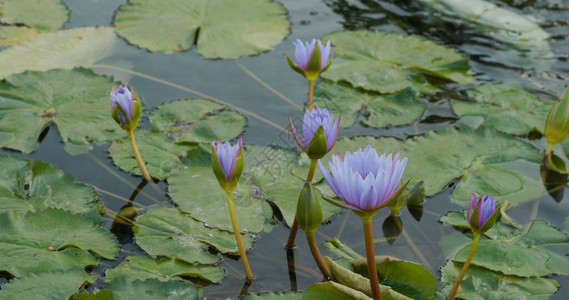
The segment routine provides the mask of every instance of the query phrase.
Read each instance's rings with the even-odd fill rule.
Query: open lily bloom
[[[332,114],[325,108],[321,109],[315,106],[311,111],[307,109],[304,115],[303,122],[302,135],[299,134],[293,125],[290,116],[289,119],[290,127],[296,142],[303,151],[306,152],[311,159],[320,159],[334,147],[337,137],[339,126],[340,117],[334,121]]]
[[[236,187],[243,169],[242,141],[240,138],[237,144],[232,145],[228,142],[222,143],[219,139],[216,143],[212,143],[212,167],[220,185],[225,191],[231,191]]]
[[[471,195],[471,201],[467,213],[467,220],[471,226],[471,229],[476,233],[482,233],[486,231],[492,227],[499,213],[499,209],[496,208],[496,203],[495,199],[488,195],[486,195],[478,199],[473,192]]]
[[[377,151],[369,145],[364,150],[360,149],[353,153],[347,152],[343,158],[339,155],[335,155],[329,163],[330,173],[324,166],[319,159],[318,165],[326,181],[337,196],[345,202],[331,202],[334,204],[354,210],[357,214],[362,213],[368,216],[373,216],[381,208],[400,195],[409,181],[401,185],[399,184],[407,163],[407,158],[400,159],[400,153],[378,156]]]
[[[299,38],[293,44],[295,47],[295,62],[293,61],[287,56],[288,63],[293,69],[310,80],[315,80],[321,72],[325,71],[329,66],[331,62],[333,54],[333,51],[329,40],[324,46],[320,40],[313,39],[310,43],[308,42],[303,43]]]

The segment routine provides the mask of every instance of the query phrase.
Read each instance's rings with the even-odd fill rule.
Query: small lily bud
[[[316,80],[320,74],[326,70],[330,65],[332,60],[333,52],[329,40],[324,47],[320,40],[313,39],[310,43],[306,42],[303,44],[301,40],[297,39],[293,44],[295,45],[295,57],[296,63],[285,54],[288,62],[291,68],[302,75],[310,81]],[[317,43],[319,47],[315,47]]]
[[[569,93],[567,88],[565,90],[559,99],[552,107],[547,118],[545,129],[544,133],[548,143],[547,148],[547,154],[549,154],[555,144],[562,142],[566,138],[569,133]]]
[[[134,90],[130,91],[127,87],[120,86],[117,88],[112,86],[111,97],[111,111],[113,119],[125,130],[134,130],[138,125],[141,109],[141,104]]]
[[[311,183],[310,182],[306,182],[300,194],[299,199],[297,205],[296,217],[300,228],[307,233],[316,231],[320,226],[322,222],[322,211],[319,200],[315,191]]]
[[[232,146],[228,141],[222,144],[219,139],[216,143],[212,143],[212,167],[215,174],[222,189],[228,192],[233,191],[237,185],[243,170],[242,140],[239,139],[238,143]]]
[[[478,199],[473,192],[471,195],[471,202],[468,208],[467,215],[467,220],[469,223],[474,234],[479,234],[483,233],[491,228],[494,224],[500,212],[500,209],[496,207],[496,203],[495,199],[488,195],[486,195]]]
[[[320,109],[315,106],[311,112],[308,108],[305,112],[303,120],[303,128],[302,137],[296,130],[292,123],[292,120],[289,116],[289,121],[292,133],[299,147],[307,154],[310,159],[320,159],[332,149],[336,142],[340,118],[334,120],[332,115],[326,108]]]

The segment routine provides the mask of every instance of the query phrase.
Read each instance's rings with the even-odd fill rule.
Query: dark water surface
[[[495,2],[515,12],[533,15],[552,37],[549,42],[552,55],[547,57],[533,57],[531,51],[516,48],[493,39],[478,27],[469,25],[457,18],[433,11],[418,1],[385,1],[281,0],[291,22],[291,34],[272,51],[253,57],[244,57],[237,60],[206,60],[194,50],[171,54],[153,53],[125,44],[120,51],[99,64],[115,65],[166,80],[222,100],[265,117],[284,128],[288,127],[288,116],[301,116],[301,111],[285,102],[247,75],[237,63],[243,65],[271,86],[298,104],[303,105],[307,89],[305,80],[289,68],[282,53],[294,54],[293,40],[318,38],[338,30],[363,28],[422,35],[443,45],[453,48],[469,57],[476,80],[471,86],[485,82],[518,84],[545,100],[554,100],[569,82],[569,5],[568,1],[518,0]],[[250,252],[249,259],[256,278],[250,286],[245,286],[241,262],[226,256],[221,263],[227,274],[221,283],[205,287],[204,294],[209,299],[235,298],[243,292],[284,291],[296,288],[301,291],[321,279],[301,231],[297,239],[298,246],[293,252],[296,265],[296,282],[291,282],[287,267],[287,253],[284,248],[289,229],[280,221],[271,233],[262,233]],[[449,202],[452,189],[448,188],[426,201],[423,217],[419,223],[403,208],[401,218],[406,232],[391,245],[383,239],[382,224],[390,210],[382,210],[373,220],[377,255],[389,255],[424,264],[440,280],[439,269],[445,261],[437,244],[441,236],[455,231],[437,222],[441,215],[451,210],[464,209]],[[123,172],[113,165],[107,153],[108,145],[97,146],[88,154],[73,157],[65,152],[56,128],[51,128],[36,150],[31,155],[17,154],[23,157],[47,161],[98,189],[105,206],[116,212],[126,203],[111,194],[128,198],[143,179]],[[347,129],[341,129],[339,136],[367,135],[405,138],[450,125],[460,125],[446,99],[462,97],[467,87],[448,85],[440,92],[422,99],[429,107],[422,119],[415,124],[400,127],[376,129],[357,124]],[[191,93],[146,79],[100,68],[96,72],[116,76],[135,89],[145,104],[147,112],[163,103],[176,99],[199,98]],[[65,28],[100,25],[111,26],[114,11],[127,1],[103,0],[65,0],[72,13]],[[510,213],[518,223],[526,224],[532,216],[544,219],[560,229],[569,211],[569,201],[563,195],[556,202],[549,194],[511,209]],[[361,221],[350,211],[344,211],[319,229],[316,236],[319,243],[336,236],[360,254],[365,254]],[[243,136],[243,143],[294,147],[279,138],[280,130],[248,116],[248,124]],[[146,185],[135,201],[145,205],[174,205],[166,194],[166,185],[162,183],[155,187]],[[569,276],[552,276],[562,285],[553,299],[569,299]],[[124,239],[121,257],[142,251],[128,239]],[[530,62],[524,66],[515,66],[499,58],[520,57]],[[105,268],[120,263],[121,259],[105,262],[94,271],[104,273]],[[110,230],[113,219],[105,218],[104,227]],[[141,120],[141,128],[151,128],[146,120]]]

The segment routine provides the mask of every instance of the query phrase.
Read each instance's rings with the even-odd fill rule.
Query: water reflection
[[[558,203],[562,200],[564,195],[565,187],[568,181],[568,174],[560,173],[554,170],[549,168],[545,165],[541,165],[540,170],[541,177],[543,184],[546,189],[548,194]]]
[[[112,224],[110,230],[117,238],[121,244],[124,244],[132,242],[133,232],[132,230],[133,222],[136,217],[138,213],[134,205],[134,201],[137,196],[140,192],[148,183],[144,178],[140,184],[136,187],[129,198],[127,203],[118,211]]]

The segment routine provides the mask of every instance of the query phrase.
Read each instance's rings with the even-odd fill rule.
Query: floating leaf
[[[25,40],[7,49],[0,51],[0,78],[30,70],[43,71],[57,68],[70,69],[77,67],[89,67],[94,63],[113,54],[119,45],[120,40],[116,35],[113,28],[107,27],[83,27],[63,30],[31,36]],[[75,84],[70,86],[76,86],[78,89],[80,85]],[[107,107],[106,112],[110,111]],[[108,95],[108,89],[105,90]],[[108,104],[107,100],[104,104]]]
[[[525,135],[535,128],[543,133],[546,119],[553,103],[542,101],[519,86],[501,85],[483,85],[472,90],[468,94],[477,101],[472,101],[450,100],[454,111],[458,115],[463,119],[468,118],[482,118],[485,125],[492,126],[499,130],[510,134],[519,135]]]
[[[74,294],[85,281],[92,282],[96,281],[96,275],[89,275],[82,268],[78,269],[71,269],[64,272],[43,272],[35,274],[29,274],[22,278],[13,279],[7,284],[3,284],[0,293],[0,297],[4,299],[65,299]]]
[[[405,89],[401,92],[395,95],[384,96],[372,93],[360,92],[348,86],[328,81],[323,81],[316,86],[315,93],[318,97],[314,104],[319,107],[325,107],[335,116],[341,116],[340,126],[344,128],[352,126],[357,120],[361,111],[365,118],[362,123],[368,126],[373,127],[397,126],[408,124],[421,117],[426,108],[426,104],[415,100],[416,93],[411,89]]]
[[[337,254],[340,258],[348,259],[349,260],[363,258],[363,257],[350,248],[345,245],[341,241],[334,237],[323,244],[323,247],[327,248],[330,252]]]
[[[408,87],[412,87],[422,93],[437,89],[426,81],[423,73],[462,83],[470,81],[472,77],[467,74],[469,67],[463,58],[453,50],[438,45],[419,36],[406,36],[375,31],[342,31],[333,33],[324,37],[324,41],[330,39],[334,45],[334,62],[328,70],[321,74],[324,78],[335,81],[348,81],[352,86],[382,93],[392,93],[400,91]]]
[[[64,209],[76,213],[84,214],[97,222],[100,218],[97,209],[97,194],[93,188],[83,184],[77,183],[75,178],[67,174],[48,163],[33,160],[29,161],[21,159],[15,156],[0,155],[0,189],[0,212],[8,212],[15,211],[22,212],[47,208],[55,208]]]
[[[108,288],[113,291],[113,294],[116,300],[145,299],[169,299],[173,300],[177,299],[181,300],[192,299],[199,299],[201,294],[199,289],[189,282],[175,281],[162,282],[156,279],[152,279],[129,281],[123,278],[119,278],[110,283]]]
[[[150,0],[136,0],[120,7],[115,17],[115,24],[118,34],[125,38],[131,43],[153,51],[162,51],[168,53],[190,49],[196,43],[198,52],[207,58],[235,59],[241,56],[258,54],[265,51],[270,50],[288,34],[290,25],[286,18],[286,12],[280,4],[265,0],[244,0],[237,2],[229,0],[170,0],[165,3],[160,3]],[[168,20],[169,27],[164,26],[164,20]]]
[[[205,227],[202,223],[193,219],[182,213],[177,208],[157,208],[149,211],[138,217],[133,228],[137,244],[150,255],[154,256],[158,255],[172,257],[192,263],[212,264],[218,262],[218,256],[211,254],[207,251],[209,246],[213,246],[221,252],[234,254],[239,252],[233,233]],[[253,241],[252,237],[245,234],[242,238],[245,250],[250,249]]]
[[[98,260],[86,250],[96,253],[108,259],[113,259],[119,250],[114,238],[110,233],[104,230],[91,221],[85,219],[78,215],[72,215],[61,210],[47,209],[39,212],[29,212],[24,215],[20,215],[15,212],[0,214],[0,223],[2,230],[0,234],[0,250],[3,254],[0,258],[1,269],[6,271],[17,277],[49,270],[66,270],[81,266],[98,264]]]
[[[1,146],[29,153],[34,150],[37,140],[43,129],[52,122],[56,124],[63,141],[66,145],[74,145],[82,147],[84,153],[92,148],[88,143],[92,141],[99,143],[113,140],[125,134],[110,116],[109,93],[109,88],[116,83],[107,77],[97,75],[87,69],[76,69],[71,71],[59,70],[54,70],[43,72],[28,71],[21,74],[13,75],[0,83],[0,133],[11,138],[3,141]]]
[[[209,143],[219,140],[225,141],[233,139],[240,135],[243,131],[247,121],[245,117],[238,113],[224,108],[223,106],[207,100],[199,99],[191,100],[179,100],[164,104],[155,109],[151,114],[149,118],[154,132],[161,132],[167,134],[174,142]]]
[[[24,24],[40,31],[54,31],[59,29],[67,22],[69,14],[67,7],[63,4],[61,0],[44,0],[40,1],[32,0],[3,0],[0,4],[0,21],[4,23],[13,24]]]
[[[8,27],[0,27],[0,46],[5,46],[15,44],[33,35],[37,35],[37,31],[34,29],[25,27],[15,26],[10,26]]]
[[[279,298],[283,298],[289,300],[299,300],[303,298],[303,294],[298,292],[297,292],[287,291],[289,292],[281,293],[276,293],[268,292],[255,295],[256,294],[249,294],[244,296],[244,300],[261,300],[265,299],[269,300],[275,298],[275,297]]]
[[[180,260],[164,257],[158,257],[154,259],[149,256],[132,256],[128,257],[119,265],[111,269],[105,271],[107,282],[113,281],[117,278],[124,278],[130,281],[149,279],[156,279],[163,282],[182,279],[178,276],[191,277],[197,277],[215,283],[219,282],[225,275],[225,272],[217,266],[197,265],[188,263]]]
[[[323,283],[317,283],[313,284],[308,287],[306,292],[304,292],[301,299],[306,300],[341,300],[346,299],[363,300],[367,300],[372,299],[365,294],[359,291],[353,289],[341,284],[334,282],[331,281]]]
[[[193,218],[204,222],[206,227],[216,228],[233,232],[225,191],[220,188],[211,166],[211,154],[198,147],[183,162],[185,167],[177,170],[168,179],[169,194],[173,201],[178,204],[181,210],[188,213]],[[269,221],[271,222],[272,211],[267,201],[252,196],[252,189],[251,184],[243,179],[233,192],[233,199],[239,228],[242,233],[250,232],[255,233],[263,231]]]
[[[186,144],[177,144],[172,142],[166,135],[159,133],[154,133],[143,130],[136,130],[135,135],[136,143],[142,158],[151,176],[164,180],[170,175],[171,171],[182,165],[181,158],[186,157],[188,151],[196,148],[196,145]],[[132,153],[132,148],[127,137],[117,140],[112,143],[108,150],[113,162],[123,170],[136,175],[142,175],[137,163]]]

